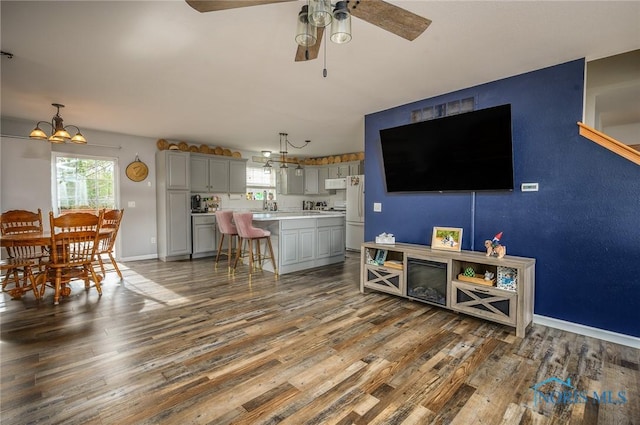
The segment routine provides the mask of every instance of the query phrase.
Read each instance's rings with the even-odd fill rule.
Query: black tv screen
[[[514,188],[511,119],[511,104],[499,106],[451,116],[380,130],[380,135],[387,192],[501,191],[510,191]]]

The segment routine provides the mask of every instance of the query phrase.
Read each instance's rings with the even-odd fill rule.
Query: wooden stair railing
[[[635,163],[636,165],[640,165],[640,152],[632,147],[621,142],[583,123],[578,122],[579,130],[579,134],[584,137],[617,154]]]

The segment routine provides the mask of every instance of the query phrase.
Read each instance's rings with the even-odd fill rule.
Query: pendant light
[[[59,114],[60,109],[65,106],[56,102],[51,105],[57,108],[56,114],[52,119],[51,123],[44,121],[39,121],[36,126],[31,132],[29,136],[31,138],[41,140],[47,140],[52,143],[60,144],[69,141],[78,144],[86,144],[87,142],[77,126],[71,125],[64,126],[63,119]],[[49,137],[40,127],[41,124],[51,125],[52,129],[52,133]],[[70,126],[77,130],[76,134],[72,137],[67,130]]]
[[[331,6],[330,0],[309,0],[309,20],[314,26],[319,27],[325,27],[331,24],[332,19]]]
[[[296,35],[295,40],[298,45],[305,47],[307,47],[315,45],[317,40],[317,27],[313,25],[309,22],[308,15],[308,6],[304,5],[299,13],[298,17]]]
[[[331,41],[338,44],[343,44],[349,42],[351,39],[351,16],[347,8],[347,1],[338,1],[333,12],[333,19],[331,25]]]

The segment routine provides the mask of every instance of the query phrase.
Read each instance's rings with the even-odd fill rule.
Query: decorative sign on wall
[[[139,182],[145,180],[148,175],[149,170],[146,164],[139,159],[137,154],[135,160],[127,166],[126,171],[126,176],[131,180],[135,182]]]

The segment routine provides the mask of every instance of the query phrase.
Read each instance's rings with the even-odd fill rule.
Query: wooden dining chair
[[[43,280],[39,295],[44,296],[45,286],[48,283],[53,285],[55,291],[54,298],[54,304],[58,304],[61,295],[68,296],[71,291],[67,284],[73,279],[82,279],[85,283],[85,290],[90,288],[89,279],[93,280],[98,294],[102,295],[102,289],[100,283],[101,278],[96,274],[92,264],[95,259],[99,244],[100,229],[103,219],[104,209],[97,215],[79,212],[65,214],[55,218],[53,212],[49,213],[52,237],[50,261],[46,265],[46,279]]]
[[[34,266],[42,270],[42,263],[48,256],[43,247],[37,246],[30,244],[20,244],[16,243],[6,248],[8,257],[14,261],[10,262],[14,265],[5,269],[6,274],[2,284],[3,291],[11,279],[17,288],[21,287],[20,278],[21,273],[25,286],[29,284],[29,276],[30,270],[26,270],[22,263],[30,263],[29,267]],[[42,233],[43,227],[42,211],[39,209],[35,212],[24,210],[11,210],[0,214],[0,234],[5,235],[25,233]]]
[[[36,286],[36,281],[31,268],[37,264],[34,259],[19,257],[14,257],[3,260],[0,260],[0,270],[6,272],[7,276],[12,275],[14,276],[15,287],[8,291],[12,298],[19,298],[26,292],[32,291],[36,299],[40,299],[39,293]],[[12,246],[18,251],[29,247],[29,242],[15,241]],[[21,285],[17,275],[19,270],[22,271],[24,281],[24,285]]]
[[[123,278],[113,255],[116,239],[124,211],[124,209],[113,209],[104,211],[101,227],[101,229],[111,229],[112,231],[108,233],[101,232],[97,254],[97,258],[104,277],[106,273],[102,257],[102,255],[108,255],[109,259],[120,279]]]

